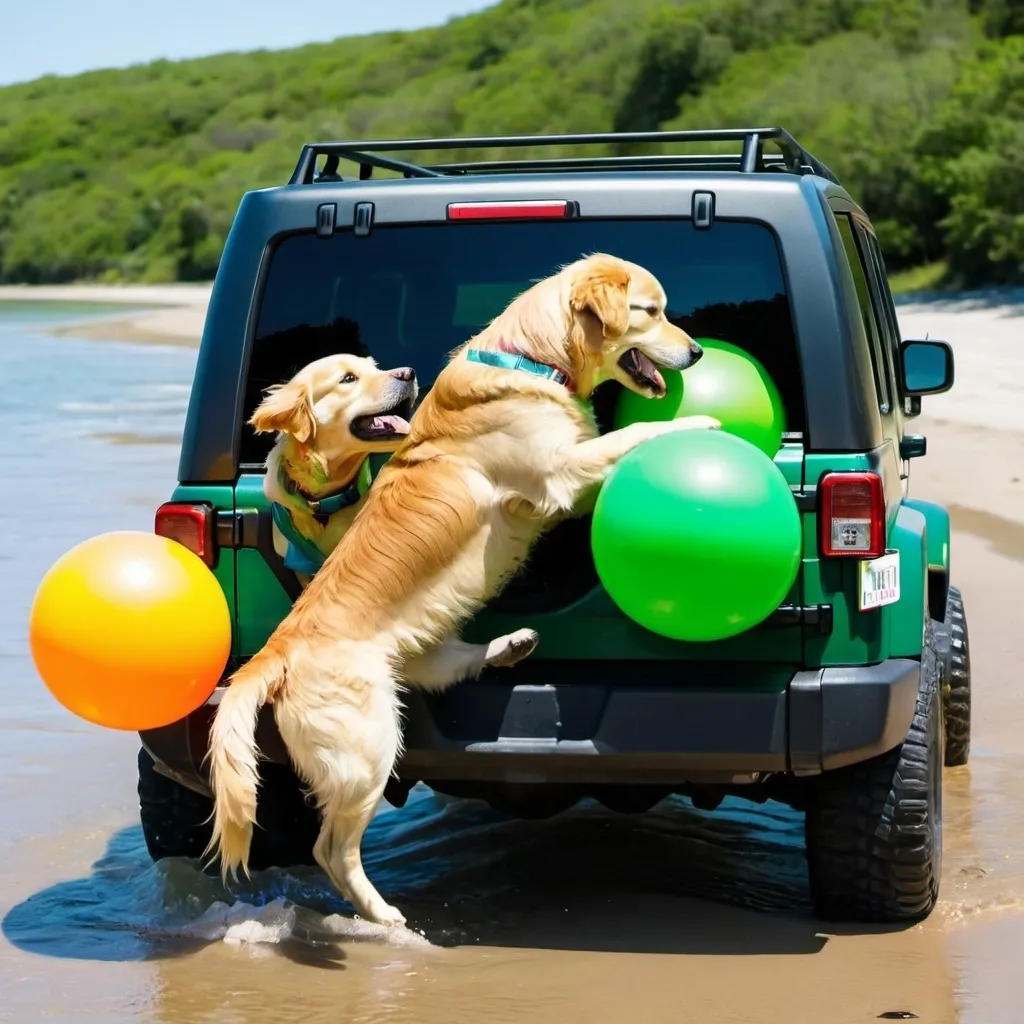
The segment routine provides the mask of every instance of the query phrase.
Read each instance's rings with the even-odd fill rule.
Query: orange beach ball
[[[71,712],[97,725],[139,732],[173,723],[201,706],[212,693],[225,668],[231,645],[231,622],[227,602],[216,577],[198,556],[175,541],[149,533],[123,531],[104,534],[80,543],[60,558],[45,575],[34,598],[29,625],[30,649],[39,675],[54,697]]]

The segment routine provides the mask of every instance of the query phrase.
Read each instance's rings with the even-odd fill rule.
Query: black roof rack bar
[[[741,154],[681,154],[677,155],[656,155],[629,157],[559,158],[531,160],[515,160],[436,164],[429,165],[430,169],[450,174],[550,171],[637,169],[648,170],[739,170]],[[770,153],[762,155],[762,164],[767,167],[788,167],[784,155]]]
[[[743,173],[754,173],[759,165],[762,152],[761,138],[759,133],[753,132],[744,138],[739,170]]]
[[[743,141],[743,150],[740,165],[742,171],[753,171],[757,169],[764,140],[771,140],[779,147],[789,168],[798,173],[809,171],[837,181],[825,165],[805,151],[789,133],[778,127],[757,128],[641,132],[422,139],[406,139],[310,143],[304,146],[290,184],[307,184],[313,182],[317,157],[332,155],[355,162],[362,167],[380,167],[397,171],[409,177],[436,177],[444,172],[382,156],[380,152],[394,152],[585,145],[623,145]]]
[[[361,153],[357,154],[361,178],[368,179],[371,175],[373,168],[387,169],[401,173],[408,177],[441,177],[442,173],[418,165],[373,153]],[[327,153],[327,158],[322,176],[324,179],[333,178],[336,173],[339,159],[346,154],[332,153]]]

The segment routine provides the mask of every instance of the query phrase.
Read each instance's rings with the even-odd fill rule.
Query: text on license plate
[[[864,611],[896,603],[900,598],[900,563],[898,550],[890,549],[882,556],[872,560],[862,560],[859,564],[859,610]]]

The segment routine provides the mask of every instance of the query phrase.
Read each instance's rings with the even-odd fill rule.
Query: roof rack
[[[839,185],[837,177],[819,160],[810,154],[786,131],[779,127],[692,131],[572,134],[553,135],[325,142],[305,144],[289,185],[344,180],[337,171],[341,159],[357,164],[361,181],[371,178],[375,168],[396,172],[407,178],[431,178],[473,174],[615,170],[703,170],[748,173],[771,171],[817,175]],[[730,141],[743,142],[739,154],[692,155],[620,156],[486,161],[422,165],[385,154],[425,151],[600,145],[624,146],[681,143],[714,143]],[[764,142],[774,143],[780,153],[764,153]],[[318,158],[325,157],[324,166],[317,171]]]

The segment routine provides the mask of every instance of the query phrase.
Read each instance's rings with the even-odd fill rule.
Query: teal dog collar
[[[503,369],[521,370],[552,381],[573,390],[570,375],[559,367],[541,363],[519,353],[487,351],[475,349],[468,349],[466,354],[468,360]]]

